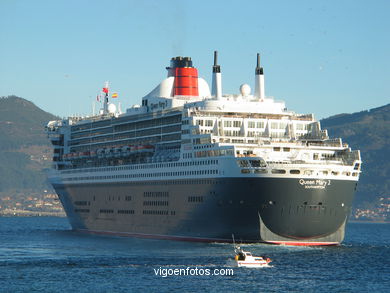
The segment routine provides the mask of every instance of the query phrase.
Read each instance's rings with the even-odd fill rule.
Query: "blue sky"
[[[254,88],[254,71],[257,51],[261,53],[266,83],[266,95],[285,101],[288,108],[299,113],[314,113],[317,118],[323,118],[340,113],[349,113],[380,106],[390,103],[390,1],[383,0],[367,1],[259,1],[209,1],[163,0],[138,1],[34,0],[0,0],[0,96],[17,95],[32,101],[44,110],[60,116],[91,113],[92,103],[105,81],[110,80],[112,89],[118,91],[122,109],[141,102],[141,98],[154,88],[166,75],[166,68],[171,57],[180,55],[191,56],[201,76],[211,84],[211,69],[214,50],[218,50],[223,79],[223,93],[239,93],[239,86],[244,82]]]

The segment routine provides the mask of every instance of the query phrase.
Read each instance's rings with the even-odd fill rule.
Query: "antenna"
[[[109,90],[109,83],[110,82],[106,81],[102,91],[105,93],[103,104],[103,114],[107,114],[108,112],[108,106]]]
[[[234,234],[232,234],[233,244],[234,248],[234,252],[237,253],[238,253],[238,252],[240,248],[241,247],[236,246],[235,241]]]

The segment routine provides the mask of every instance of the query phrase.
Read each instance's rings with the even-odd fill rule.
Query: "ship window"
[[[254,167],[260,167],[260,160],[250,160],[251,166]]]
[[[290,174],[300,174],[300,170],[290,170]]]
[[[285,174],[286,172],[286,170],[280,169],[273,169],[271,170],[272,174]]]
[[[199,203],[203,202],[204,199],[203,196],[189,196],[188,198],[188,202],[195,203]]]
[[[213,125],[213,120],[205,120],[205,126],[212,127]]]
[[[224,130],[224,135],[227,136],[232,136],[232,133],[234,133],[230,130]]]
[[[76,209],[73,211],[80,213],[88,213],[91,211],[88,209]]]
[[[279,147],[275,147],[274,146],[273,151],[278,152],[282,149]]]
[[[238,163],[240,167],[249,167],[249,162],[246,160],[239,160]]]
[[[117,213],[120,214],[134,214],[134,210],[118,210]]]
[[[264,128],[264,122],[260,121],[262,122],[257,122],[257,128]]]
[[[339,175],[339,172],[335,171],[330,172],[333,173],[331,174],[336,176]]]

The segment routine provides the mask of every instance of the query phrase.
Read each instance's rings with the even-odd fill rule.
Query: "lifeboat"
[[[121,149],[122,155],[128,154],[130,151],[130,146],[123,146]]]
[[[79,152],[79,158],[82,159],[88,158],[90,156],[90,152],[88,151],[84,152]]]
[[[105,157],[110,158],[113,156],[113,149],[111,148],[106,148],[104,152]]]
[[[98,158],[103,158],[104,157],[105,149],[99,149],[98,148],[97,153]]]
[[[119,158],[121,155],[121,148],[114,148],[113,151],[113,155],[115,158]]]
[[[153,152],[154,150],[154,146],[150,145],[141,145],[137,146],[137,151],[140,152]]]
[[[79,152],[76,152],[72,153],[72,160],[78,159],[79,157]]]

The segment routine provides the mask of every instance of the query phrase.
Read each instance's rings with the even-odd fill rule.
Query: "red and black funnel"
[[[192,66],[192,61],[190,57],[184,57],[178,56],[180,57],[173,57],[170,62],[170,67],[167,67],[168,71],[168,77],[173,76],[175,77],[174,84],[174,88],[173,92],[174,96],[178,95],[187,96],[199,96],[198,85],[198,73],[197,69]]]

